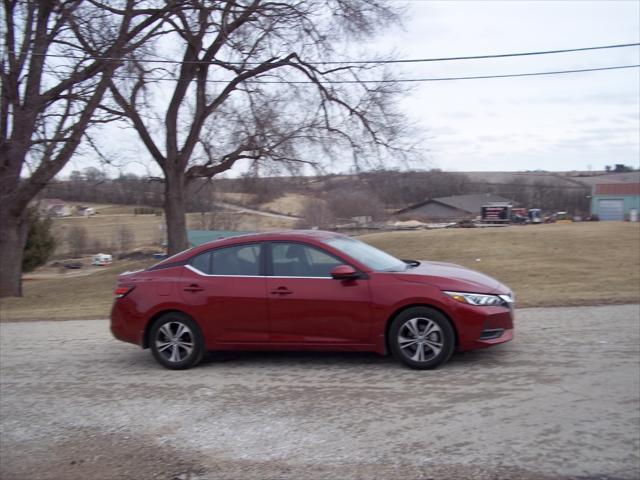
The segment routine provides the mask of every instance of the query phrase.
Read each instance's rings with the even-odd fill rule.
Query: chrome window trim
[[[333,277],[319,277],[299,276],[278,276],[273,275],[269,276],[264,276],[267,278],[284,278],[305,279],[319,279],[330,280],[334,280]]]
[[[333,280],[333,277],[311,277],[289,276],[280,276],[258,275],[233,275],[229,274],[225,275],[219,274],[207,274],[201,271],[189,264],[185,264],[184,267],[190,270],[199,275],[207,277],[226,277],[249,278],[280,278],[303,279],[316,279]]]
[[[201,271],[189,264],[185,264],[184,266],[188,269],[199,275],[209,277],[231,277],[248,278],[265,277],[262,275],[235,275],[227,274],[229,275],[213,274],[207,274]]]

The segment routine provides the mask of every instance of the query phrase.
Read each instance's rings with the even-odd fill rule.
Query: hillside
[[[120,249],[118,232],[124,228],[132,234],[131,242],[127,249],[160,247],[165,238],[164,229],[164,216],[149,214],[137,215],[133,213],[136,207],[127,205],[87,204],[96,208],[98,214],[88,217],[76,216],[53,218],[53,233],[57,240],[57,245],[54,256],[62,259],[71,253],[69,237],[77,231],[75,227],[81,227],[86,233],[86,253],[116,252]],[[189,229],[228,229],[241,231],[290,229],[295,226],[297,218],[285,218],[270,214],[243,210],[226,209],[215,214],[187,213],[187,224]]]

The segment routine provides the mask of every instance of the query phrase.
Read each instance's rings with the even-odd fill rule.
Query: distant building
[[[214,230],[187,230],[187,235],[189,246],[192,247],[198,246],[208,242],[216,240],[256,232],[242,231]]]
[[[599,220],[608,221],[618,221],[627,220],[635,218],[637,220],[640,209],[640,182],[634,182],[632,183],[605,183],[595,184],[592,189],[591,208],[592,215],[597,215]]]
[[[66,205],[64,201],[59,199],[42,199],[39,203],[39,208],[42,213],[46,215],[59,217],[70,216],[72,212],[70,207]]]
[[[81,216],[91,216],[96,214],[96,212],[94,208],[80,205],[77,205],[75,209],[77,214]]]
[[[437,220],[448,219],[456,219],[473,218],[479,216],[481,213],[482,206],[492,203],[513,203],[510,200],[495,194],[472,194],[468,195],[462,195],[427,199],[426,201],[410,206],[395,213],[400,214],[410,214],[421,218]]]

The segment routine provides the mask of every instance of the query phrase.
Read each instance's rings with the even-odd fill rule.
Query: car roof
[[[288,240],[300,240],[304,239],[317,240],[323,240],[333,238],[344,237],[344,235],[334,232],[318,230],[289,230],[285,231],[261,232],[256,233],[242,234],[208,242],[201,246],[206,246],[219,245],[229,243],[241,243],[248,240],[253,241]]]
[[[150,268],[154,268],[164,264],[178,262],[182,261],[199,253],[215,247],[229,246],[238,244],[268,241],[299,241],[310,240],[313,244],[313,241],[320,241],[335,238],[342,238],[346,236],[335,232],[318,230],[290,230],[286,231],[262,232],[257,233],[241,234],[236,236],[232,236],[207,242],[174,255],[165,259]]]

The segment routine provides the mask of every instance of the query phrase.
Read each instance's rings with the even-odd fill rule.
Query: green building
[[[187,235],[190,248],[193,247],[198,246],[208,242],[224,238],[232,237],[256,232],[244,231],[213,230],[187,230]]]
[[[604,221],[618,221],[629,220],[638,221],[640,209],[640,182],[632,183],[604,183],[594,185],[591,200],[591,213],[598,216],[599,220]]]

